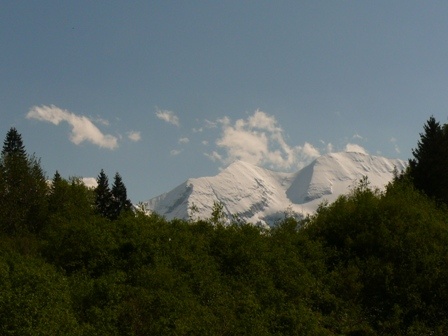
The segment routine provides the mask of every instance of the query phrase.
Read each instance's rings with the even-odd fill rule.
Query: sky
[[[49,178],[58,170],[63,177],[96,177],[103,168],[111,183],[116,172],[120,173],[133,203],[144,201],[170,190],[190,178],[215,175],[233,161],[242,160],[278,171],[296,171],[319,156],[330,152],[357,151],[406,160],[410,159],[426,121],[433,115],[440,123],[447,123],[448,107],[448,1],[282,1],[83,1],[5,1],[0,2],[0,137],[14,126],[21,135],[28,153],[36,155]]]

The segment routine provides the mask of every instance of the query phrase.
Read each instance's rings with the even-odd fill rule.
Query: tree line
[[[287,216],[274,228],[267,230],[239,221],[224,226],[219,219],[219,208],[211,218],[203,220],[168,220],[156,214],[146,215],[133,209],[129,202],[120,175],[116,174],[111,188],[104,170],[99,173],[95,190],[89,189],[77,178],[63,179],[57,171],[49,184],[38,159],[27,154],[20,136],[15,128],[8,132],[0,159],[0,334],[9,335],[446,335],[448,331],[448,267],[448,216],[445,197],[448,189],[443,187],[446,170],[443,159],[448,148],[441,145],[447,136],[446,126],[439,124],[431,117],[425,125],[407,170],[396,175],[384,192],[370,188],[367,180],[363,179],[354,188],[331,204],[322,204],[315,215],[302,220]]]
[[[48,221],[48,216],[59,211],[56,207],[64,207],[64,201],[70,199],[70,189],[82,188],[82,181],[73,177],[70,182],[62,178],[57,170],[49,184],[39,161],[34,155],[28,155],[22,140],[22,136],[14,127],[8,131],[4,141],[0,159],[0,229],[7,234],[38,233],[42,230]],[[127,196],[127,190],[119,173],[115,173],[113,186],[110,190],[107,174],[102,169],[97,178],[97,185],[94,189],[94,202],[91,207],[96,213],[111,220],[116,220],[122,212],[126,212],[132,210],[132,205]]]

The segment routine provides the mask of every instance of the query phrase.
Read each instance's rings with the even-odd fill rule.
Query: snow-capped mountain
[[[212,177],[191,178],[169,192],[151,199],[143,203],[146,210],[155,212],[169,219],[177,218],[188,219],[191,215],[195,218],[210,218],[214,202],[222,202],[225,212],[228,216],[235,215],[248,222],[266,225],[272,225],[278,220],[284,218],[286,211],[295,213],[301,216],[312,214],[323,201],[333,202],[339,195],[347,193],[354,184],[366,175],[372,187],[383,188],[392,179],[394,169],[400,171],[404,169],[406,165],[405,161],[351,152],[342,152],[324,155],[316,159],[307,166],[295,173],[281,173],[262,168],[242,161],[236,161],[218,174]],[[198,210],[192,214],[193,206]]]

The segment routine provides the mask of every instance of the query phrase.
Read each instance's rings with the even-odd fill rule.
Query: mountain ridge
[[[363,176],[367,176],[371,186],[382,189],[393,177],[393,170],[401,171],[406,167],[406,163],[398,159],[388,159],[383,157],[351,152],[341,152],[322,155],[303,168],[294,173],[277,172],[242,161],[236,161],[216,175],[207,177],[191,178],[182,183],[170,191],[155,197],[143,203],[146,210],[165,216],[169,220],[176,218],[187,219],[194,215],[191,208],[196,207],[196,214],[200,214],[200,218],[205,219],[210,217],[215,202],[220,202],[223,206],[223,211],[229,218],[233,215],[237,215],[240,219],[248,222],[265,226],[271,226],[284,217],[286,211],[292,211],[300,217],[314,213],[319,205],[325,200],[331,203],[339,196],[348,192]]]

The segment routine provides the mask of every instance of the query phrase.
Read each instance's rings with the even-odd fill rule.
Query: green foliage
[[[20,310],[10,308],[12,298],[7,301],[9,316],[5,323],[13,334],[26,334],[16,322],[24,315],[32,316],[29,330],[49,319],[45,302],[49,302],[66,315],[55,315],[49,326],[50,334],[64,323],[67,334],[92,335],[202,334],[207,335],[307,335],[446,334],[448,326],[448,293],[445,280],[448,275],[445,265],[448,258],[448,226],[446,213],[404,180],[395,181],[384,193],[368,189],[368,181],[363,180],[351,192],[330,205],[322,205],[317,214],[302,221],[289,216],[269,231],[247,224],[216,225],[212,220],[168,221],[157,215],[120,216],[112,226],[108,219],[91,213],[77,217],[71,215],[72,205],[66,200],[60,205],[43,234],[30,240],[17,237],[3,238],[1,246],[15,252],[7,264],[9,268],[25,267],[36,274],[36,280],[48,284],[51,295],[35,286],[30,288],[47,296],[40,306],[35,300],[21,306]],[[52,193],[69,192],[63,197],[76,197],[70,182],[55,177]],[[20,302],[30,293],[14,281],[22,296],[14,298]],[[0,284],[8,296],[11,281],[6,285]]]
[[[50,215],[50,223],[56,223],[58,226],[60,222],[78,220],[87,220],[94,214],[93,207],[95,194],[93,190],[86,187],[80,178],[73,177],[68,180],[63,179],[57,171],[52,180],[50,192],[48,196],[48,207]]]
[[[132,210],[132,205],[130,201],[127,197],[127,191],[125,186],[119,173],[116,173],[112,187],[110,190],[107,176],[102,169],[97,179],[97,186],[95,189],[95,206],[98,213],[104,217],[113,220],[117,220],[122,213],[128,213]]]
[[[222,202],[214,201],[213,204],[210,220],[214,225],[224,225],[226,222],[226,215],[224,211],[224,205]]]
[[[100,217],[92,217],[87,220],[78,220],[55,222],[46,232],[45,237],[45,241],[42,246],[42,250],[43,254],[49,262],[64,270],[66,274],[71,274],[78,271],[86,271],[90,275],[94,277],[100,275],[115,263],[115,258],[112,252],[116,249],[116,244],[114,238],[107,221]]]
[[[20,135],[14,127],[7,134],[0,159],[0,231],[9,234],[19,234],[29,232],[37,233],[42,230],[45,224],[47,213],[47,208],[46,197],[48,190],[45,176],[38,160],[33,156],[27,155]]]
[[[8,155],[15,155],[23,157],[26,157],[26,153],[22,138],[20,133],[18,133],[17,129],[13,127],[8,132],[4,141],[4,142],[1,154],[3,158],[4,157]]]
[[[235,216],[229,223],[221,203],[214,203],[211,218],[199,221],[200,215],[193,205],[190,220],[168,220],[156,214],[146,215],[142,212],[131,212],[126,216],[120,215],[127,210],[126,190],[118,173],[111,191],[104,171],[99,175],[100,189],[90,190],[77,178],[65,180],[56,171],[49,189],[39,183],[45,181],[38,161],[27,156],[20,138],[13,131],[1,156],[0,194],[4,203],[0,203],[0,335],[299,335],[446,335],[448,331],[448,267],[448,210],[414,186],[415,181],[409,174],[397,175],[384,192],[370,189],[365,177],[348,193],[332,204],[322,204],[315,215],[302,220],[290,213],[271,230],[247,224]],[[33,203],[24,190],[33,195],[40,195],[39,203]],[[119,211],[111,212],[113,201],[120,202]],[[27,190],[30,186],[41,191],[37,194]]]
[[[448,164],[448,125],[441,126],[432,116],[424,126],[424,133],[420,133],[420,140],[418,141],[417,148],[412,151],[414,158],[409,161],[409,168],[407,173],[413,181],[414,185],[417,189],[422,191],[428,196],[448,205],[448,176],[446,168]]]
[[[112,202],[112,195],[111,191],[109,187],[109,183],[108,178],[103,169],[102,168],[97,178],[97,185],[95,189],[95,206],[98,213],[104,217],[109,218],[111,210]]]
[[[197,217],[199,213],[199,209],[195,203],[193,202],[191,206],[189,207],[188,211],[189,217],[189,221],[193,222],[195,220],[199,220],[199,218]]]
[[[128,212],[132,209],[131,201],[127,197],[127,191],[125,186],[119,173],[117,172],[114,178],[114,182],[111,191],[112,197],[110,215],[110,219],[115,220],[119,217],[121,213]]]
[[[25,257],[11,251],[1,250],[0,255],[0,335],[81,335],[81,330],[78,325],[71,303],[70,288],[66,278],[60,274],[50,265],[35,257]]]
[[[378,333],[387,334],[406,334],[415,328],[415,323],[428,332],[446,331],[447,321],[445,304],[448,293],[442,279],[448,275],[443,263],[448,257],[448,226],[446,213],[438,208],[434,203],[418,192],[406,180],[389,186],[387,192],[383,195],[362,188],[356,190],[350,195],[340,198],[333,204],[322,209],[311,221],[305,230],[312,239],[318,239],[325,246],[328,271],[327,280],[333,294],[342,298],[344,303],[350,303],[349,307],[359,307],[360,319]]]

